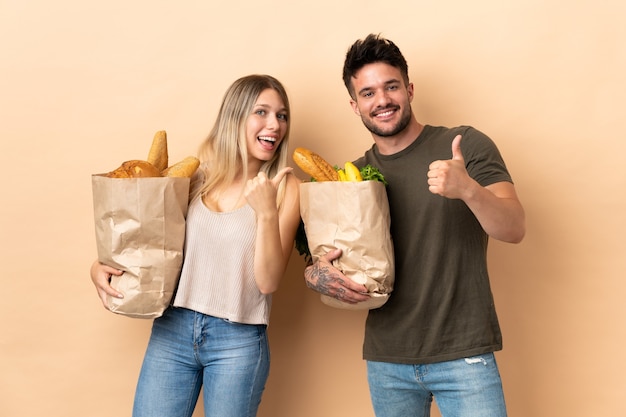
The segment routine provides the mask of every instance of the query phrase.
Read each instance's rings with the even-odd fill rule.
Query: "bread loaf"
[[[120,167],[104,175],[110,178],[134,178],[157,177],[191,177],[195,172],[201,163],[197,158],[190,156],[173,165],[168,167],[168,159],[167,138],[166,131],[157,131],[154,136],[147,160],[130,160],[123,162]]]
[[[160,173],[164,177],[191,177],[195,172],[199,166],[200,162],[196,157],[188,156],[181,161],[167,168]]]
[[[160,171],[153,165],[147,161],[139,160],[130,160],[122,163],[122,165],[116,169],[106,174],[107,177],[114,178],[134,178],[157,177],[161,177]]]
[[[295,149],[292,156],[294,161],[303,171],[309,175],[316,181],[338,181],[338,172],[325,160],[319,155],[307,149],[299,147]]]

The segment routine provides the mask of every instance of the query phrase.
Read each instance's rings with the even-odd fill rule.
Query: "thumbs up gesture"
[[[447,198],[456,199],[462,198],[464,193],[470,189],[470,184],[472,181],[467,172],[464,159],[460,146],[462,135],[457,135],[453,140],[451,145],[452,155],[452,159],[446,160],[438,160],[431,163],[427,174],[429,189],[431,193],[440,195]]]
[[[265,173],[260,172],[253,178],[247,181],[244,191],[244,195],[247,201],[258,214],[265,212],[272,212],[277,210],[276,202],[277,190],[279,184],[288,173],[292,171],[292,167],[285,167],[275,175],[274,179],[269,179]]]

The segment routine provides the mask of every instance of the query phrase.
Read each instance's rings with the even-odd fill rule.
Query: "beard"
[[[395,125],[387,127],[381,127],[376,125],[373,117],[368,118],[361,116],[362,121],[366,128],[373,134],[380,137],[387,137],[394,136],[401,132],[409,125],[411,118],[412,111],[410,106],[406,106],[403,111],[400,119]],[[393,109],[397,109],[397,106],[388,106],[387,108]]]

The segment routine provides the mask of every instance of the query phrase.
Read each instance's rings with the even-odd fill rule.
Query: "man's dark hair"
[[[391,41],[375,34],[369,34],[365,39],[356,41],[349,49],[346,55],[343,70],[343,81],[351,97],[356,100],[355,92],[351,83],[351,78],[362,68],[366,65],[371,63],[382,62],[399,69],[404,82],[408,85],[408,66],[406,61],[399,48]]]

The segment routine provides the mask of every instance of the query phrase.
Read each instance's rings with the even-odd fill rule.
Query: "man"
[[[373,406],[377,417],[429,416],[433,397],[443,416],[507,416],[501,381],[493,352],[502,349],[502,339],[488,277],[486,256],[488,237],[512,243],[520,243],[525,233],[525,215],[508,171],[496,146],[487,136],[469,126],[447,128],[419,124],[411,108],[415,87],[409,82],[407,63],[397,46],[387,39],[372,34],[353,44],[347,52],[343,72],[344,82],[350,95],[350,104],[372,136],[375,145],[354,163],[358,166],[369,164],[378,168],[386,178],[396,265],[394,290],[388,302],[379,309],[370,310],[367,318],[363,354],[367,362],[368,380]],[[310,288],[345,302],[356,303],[367,299],[364,287],[353,282],[332,266],[331,261],[341,256],[341,250],[333,250],[305,269],[305,279]]]

